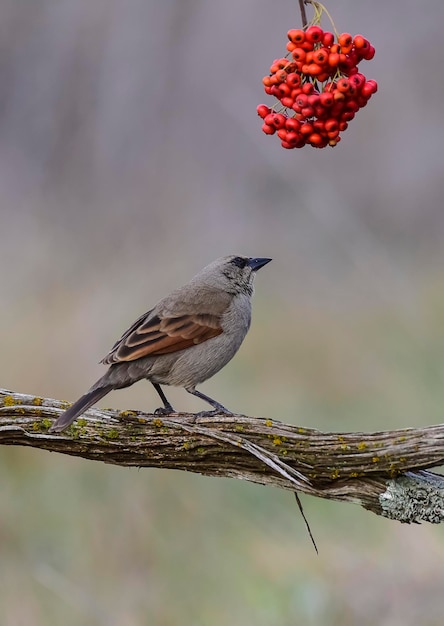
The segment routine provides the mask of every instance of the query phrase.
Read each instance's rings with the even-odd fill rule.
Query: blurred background
[[[74,401],[104,372],[97,362],[135,318],[217,256],[232,253],[274,258],[257,278],[252,330],[235,360],[201,389],[239,412],[327,430],[377,430],[443,422],[444,360],[443,61],[442,36],[443,2],[329,2],[338,30],[365,34],[377,48],[375,60],[361,65],[366,76],[379,82],[379,92],[356,117],[336,149],[283,151],[276,137],[263,136],[255,105],[267,101],[260,82],[272,61],[284,53],[287,29],[301,25],[297,1],[135,0],[2,0],[0,7],[0,173],[1,387]],[[429,526],[403,527],[350,505],[302,498],[321,553],[316,557],[291,494],[258,486],[170,471],[123,469],[28,449],[2,449],[0,456],[0,619],[2,626],[137,626],[141,625],[370,626],[435,626],[443,624],[443,529]],[[159,402],[149,383],[107,397],[104,406],[153,410]],[[203,404],[179,389],[167,394],[180,410],[203,410]]]

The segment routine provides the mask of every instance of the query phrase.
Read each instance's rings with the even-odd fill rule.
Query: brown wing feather
[[[131,361],[148,356],[154,356],[172,353],[203,342],[222,333],[222,329],[219,316],[208,314],[183,315],[174,317],[165,317],[151,316],[151,310],[136,321],[113,347],[110,352],[101,362],[105,364],[111,364],[126,361]]]

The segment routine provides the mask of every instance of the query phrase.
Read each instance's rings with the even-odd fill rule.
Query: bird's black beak
[[[253,271],[256,271],[270,262],[273,259],[267,258],[249,258],[248,263],[248,264]]]

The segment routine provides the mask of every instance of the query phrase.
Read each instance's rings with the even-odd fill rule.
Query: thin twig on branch
[[[286,424],[271,419],[222,415],[194,418],[193,414],[176,414],[166,417],[146,414],[134,411],[90,410],[62,434],[51,434],[47,432],[52,422],[68,405],[60,401],[0,390],[0,444],[29,446],[124,466],[152,467],[185,470],[205,475],[237,478],[324,498],[357,503],[379,515],[406,523],[426,521],[436,523],[444,521],[444,477],[426,470],[444,463],[444,425],[369,433],[328,433]]]

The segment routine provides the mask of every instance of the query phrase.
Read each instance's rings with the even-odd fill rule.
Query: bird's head
[[[270,258],[249,257],[234,255],[230,255],[217,259],[207,266],[196,276],[200,281],[204,281],[210,286],[236,295],[240,293],[245,293],[252,296],[253,290],[253,285],[256,273],[259,269],[271,261]]]

